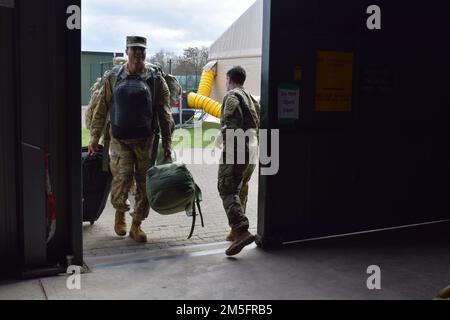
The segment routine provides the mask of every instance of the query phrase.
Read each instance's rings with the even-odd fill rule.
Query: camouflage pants
[[[255,169],[256,165],[252,164],[245,164],[241,165],[235,164],[219,164],[218,184],[218,188],[220,196],[223,202],[223,205],[227,215],[230,227],[234,230],[247,231],[249,227],[249,220],[245,215],[248,196],[249,185],[248,184]]]
[[[134,180],[136,183],[136,190],[134,194],[135,202],[134,211],[131,216],[139,221],[143,221],[148,217],[150,208],[146,194],[146,174],[150,167],[150,155],[153,141],[153,137],[148,139],[120,140],[112,138],[110,148],[110,166],[113,177],[111,195],[111,201],[113,206],[117,211],[126,212],[130,210],[130,206],[128,196]]]

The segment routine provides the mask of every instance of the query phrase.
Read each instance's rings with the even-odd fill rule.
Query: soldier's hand
[[[88,154],[91,156],[95,155],[97,153],[98,149],[98,143],[94,142],[93,142],[89,145],[88,150]]]
[[[172,151],[170,146],[166,147],[164,149],[164,155],[165,159],[171,158],[172,154]]]

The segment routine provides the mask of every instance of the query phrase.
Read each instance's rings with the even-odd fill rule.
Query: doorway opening
[[[136,9],[110,7],[107,0],[94,3],[82,1],[83,27],[81,67],[82,71],[82,147],[87,147],[90,138],[85,116],[89,106],[95,84],[113,65],[113,58],[124,57],[125,39],[127,35],[140,35],[148,37],[147,62],[158,65],[164,73],[175,75],[182,88],[183,93],[178,102],[170,106],[176,127],[173,137],[173,147],[176,160],[183,162],[186,157],[194,159],[198,153],[212,153],[215,147],[211,137],[218,134],[220,125],[218,117],[202,110],[195,110],[190,107],[187,97],[190,92],[197,92],[202,78],[203,67],[212,60],[218,61],[211,97],[221,102],[226,91],[225,82],[227,69],[239,64],[248,70],[247,87],[255,96],[260,96],[262,29],[262,0],[232,1],[210,10],[210,15],[205,16],[202,24],[198,24],[198,14],[194,8],[181,8],[178,2],[172,1],[175,12],[161,11],[171,23],[162,22],[160,17],[143,16],[142,12],[152,12],[143,7],[153,4],[139,4]],[[147,235],[148,243],[138,243],[128,236],[120,237],[116,235],[114,229],[115,212],[109,195],[104,209],[98,220],[82,222],[84,258],[140,253],[157,250],[187,247],[191,248],[207,246],[211,244],[226,244],[226,237],[230,230],[227,217],[217,188],[218,164],[200,164],[195,161],[186,164],[203,193],[201,205],[206,227],[201,227],[198,219],[192,238],[188,240],[192,219],[182,212],[166,216],[157,213],[151,209],[149,216],[142,224],[142,229]],[[257,228],[259,176],[257,167],[250,181],[246,214],[250,223],[250,232],[256,233]],[[230,38],[237,36],[236,27],[247,31],[255,27],[255,43],[247,43],[255,53],[250,56],[242,41]],[[133,218],[127,212],[126,216],[128,232]],[[133,190],[129,190],[129,199],[132,209],[134,204]],[[237,48],[241,51],[241,55],[230,56]],[[118,23],[111,24],[112,19]]]

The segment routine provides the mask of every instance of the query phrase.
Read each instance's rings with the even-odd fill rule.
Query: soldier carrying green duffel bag
[[[188,239],[191,239],[195,226],[197,213],[196,207],[200,216],[202,227],[204,227],[203,217],[200,206],[200,201],[202,201],[202,194],[200,189],[196,184],[191,174],[185,164],[177,163],[173,163],[169,159],[168,163],[153,167],[148,170],[146,179],[147,197],[151,208],[158,213],[162,215],[169,215],[185,211],[188,216],[192,216],[192,227]]]

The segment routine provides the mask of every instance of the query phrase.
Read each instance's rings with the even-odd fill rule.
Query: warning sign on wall
[[[353,53],[328,51],[318,51],[317,71],[316,92],[315,110],[319,112],[350,112],[352,108],[353,60]]]

